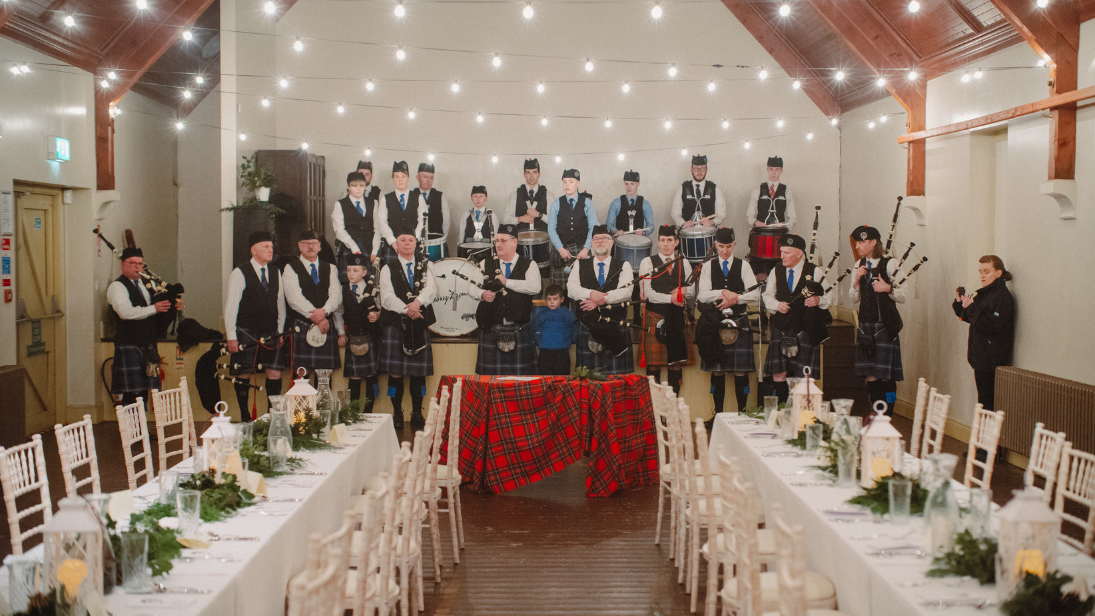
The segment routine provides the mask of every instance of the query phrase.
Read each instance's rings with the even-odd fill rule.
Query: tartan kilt
[[[580,367],[599,368],[605,374],[629,374],[634,372],[634,360],[633,345],[629,344],[627,350],[619,356],[612,355],[610,351],[604,350],[600,353],[595,354],[587,347],[590,336],[586,327],[582,325],[579,329],[577,341],[575,365]],[[630,333],[625,326],[616,326],[622,328],[630,340]]]
[[[649,313],[647,317],[646,328],[643,333],[642,350],[647,368],[659,368],[668,366],[667,350],[665,345],[656,340],[656,328],[659,317],[653,313]],[[690,366],[696,363],[696,353],[693,341],[694,336],[693,329],[686,325],[684,329],[687,352],[687,359],[674,365],[673,367]]]
[[[550,279],[550,283],[561,285],[565,290],[570,275],[564,271],[565,264],[556,247],[552,244],[552,250],[550,258],[551,272]],[[576,256],[582,247],[576,245],[567,247],[573,256]]]
[[[161,383],[158,375],[150,378],[146,374],[146,358],[151,354],[158,356],[157,345],[153,344],[147,347],[143,347],[132,345],[116,345],[114,352],[111,389],[111,393],[144,393],[152,389],[161,389]]]
[[[237,340],[240,345],[245,345],[250,348],[230,354],[230,372],[231,376],[248,375],[253,374],[257,359],[257,363],[263,366],[263,370],[283,370],[281,347],[271,349],[259,346],[257,350],[251,345],[257,344],[257,337],[249,331],[243,328],[237,327]]]
[[[333,326],[329,329],[325,343],[319,347],[313,347],[306,342],[307,331],[313,323],[290,316],[285,324],[287,329],[298,325],[302,331],[291,332],[291,363],[293,370],[303,367],[310,371],[316,369],[328,369],[333,370],[341,367],[337,337],[337,332]],[[297,377],[294,373],[293,378]]]
[[[732,346],[723,345],[721,360],[711,366],[701,358],[701,370],[707,372],[749,373],[756,370],[756,364],[753,340],[753,333],[749,331],[739,330],[738,340]]]
[[[509,352],[503,352],[498,349],[496,342],[497,336],[494,331],[479,330],[478,354],[475,373],[481,375],[538,375],[536,349],[530,325],[524,324],[517,331],[517,340],[515,348]]]
[[[811,370],[811,378],[821,379],[820,349],[814,346],[812,342],[804,343],[800,341],[797,357],[790,358],[783,355],[781,348],[783,333],[779,328],[771,325],[769,340],[764,367],[765,374],[771,375],[786,372],[792,377],[799,378],[803,376],[803,367],[810,366]]]
[[[378,356],[380,353],[379,341],[377,337],[369,335],[369,350],[365,355],[357,356],[352,353],[349,348],[349,343],[345,348],[345,359],[343,369],[343,376],[347,378],[355,378],[359,379],[378,375]]]
[[[431,334],[430,329],[425,331],[426,346],[424,350],[413,356],[408,356],[403,352],[402,339],[402,330],[393,326],[384,326],[380,348],[378,371],[392,375],[403,376],[431,376],[433,372],[433,361],[432,346],[430,342]]]
[[[903,381],[903,371],[899,336],[891,340],[887,331],[881,322],[871,323],[860,322],[856,335],[857,340],[864,335],[873,336],[875,341],[875,358],[868,358],[864,356],[858,344],[855,349],[854,374],[860,377],[875,377],[881,380]]]

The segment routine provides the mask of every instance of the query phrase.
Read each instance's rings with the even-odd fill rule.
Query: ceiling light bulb
[[[459,92],[460,88],[459,84],[457,82],[453,82],[451,86],[451,90],[455,93]]]
[[[537,86],[537,92],[541,94],[545,92],[545,87],[543,83],[538,83]]]
[[[974,80],[975,79],[981,79],[983,75],[983,74],[981,70],[977,70],[973,75]]]
[[[630,86],[628,82],[625,82],[622,86],[622,92],[627,94],[630,90]]]
[[[801,81],[796,79],[797,80],[794,80],[792,84],[792,89],[797,90],[801,88]]]
[[[664,123],[664,128],[667,130],[671,129],[672,125],[671,121],[667,119]]]
[[[371,156],[371,149],[369,149],[367,148],[364,152],[365,156],[367,157]]]
[[[813,134],[812,132],[808,132],[806,135],[806,139],[808,140],[812,140],[813,138]]]
[[[524,19],[531,19],[534,15],[534,11],[531,4],[526,4],[522,12]]]
[[[477,115],[476,119],[477,123],[482,123],[486,120],[482,114],[477,114]]]
[[[682,148],[681,153],[682,156],[687,156],[687,150],[686,148]]]
[[[617,157],[619,161],[623,161],[625,159],[625,155],[623,153],[619,153]]]
[[[373,91],[375,87],[375,86],[372,80],[367,80],[365,87],[366,87],[367,91]]]
[[[491,159],[492,163],[496,163],[498,162],[498,158],[496,155],[491,157],[493,158]]]
[[[759,73],[758,75],[759,79],[763,80],[767,79],[768,75],[768,71],[764,69],[762,69]]]
[[[286,78],[282,78],[279,82],[279,86],[282,88],[287,88],[289,84],[288,80]]]
[[[678,71],[675,65],[671,65],[668,70],[668,74],[671,78],[676,76]]]
[[[195,78],[196,83],[200,85],[204,83],[204,77],[198,74]]]
[[[102,88],[108,88],[109,86],[109,82],[105,79],[101,81],[100,84]]]
[[[541,121],[541,125],[543,126],[547,126],[548,125],[548,121],[547,117],[542,117]]]
[[[1048,0],[1036,0],[1036,4],[1038,8],[1046,8],[1048,5]]]
[[[309,143],[307,142],[303,142],[300,149],[307,150],[309,149]]]
[[[886,85],[886,81],[884,77],[879,77],[876,82],[877,87],[883,87]]]
[[[191,31],[189,30],[185,30],[182,35],[182,36],[184,40],[189,41],[193,39],[193,35]]]
[[[340,105],[337,105],[336,110],[338,114],[342,114],[345,112],[345,108],[342,104],[338,104]]]
[[[184,123],[180,121],[178,121],[175,126],[177,130],[182,130],[184,127]]]
[[[961,80],[963,83],[971,81],[970,80],[970,76],[967,72],[961,76]]]
[[[744,149],[748,149],[752,146],[751,145],[749,141],[745,141],[743,145]]]
[[[592,72],[594,68],[594,65],[591,60],[587,60],[585,64],[585,70],[588,72]]]
[[[395,16],[398,18],[401,18],[405,16],[405,8],[401,2],[399,2],[394,9]]]
[[[304,47],[302,41],[298,38],[294,43],[294,49],[299,52],[304,50],[303,49]]]
[[[888,116],[884,114],[880,116],[879,121],[880,123],[884,123],[887,121],[888,117]]]
[[[429,154],[428,157],[427,156],[429,162],[433,162],[435,160],[435,156],[433,154]]]
[[[186,99],[190,99],[192,95],[190,91],[189,90],[185,90],[183,93],[183,97]]]
[[[1039,67],[1043,67],[1046,65],[1046,61],[1044,59],[1040,59],[1037,63],[1038,68]]]
[[[716,89],[716,82],[712,81],[708,83],[707,90],[710,92],[714,92]]]
[[[780,120],[778,120],[776,124],[777,126],[777,128],[783,128],[785,123],[781,118]]]
[[[842,81],[845,77],[845,73],[842,71],[837,71],[835,75],[835,79],[838,81]]]
[[[397,51],[396,56],[398,60],[404,60],[406,56],[405,52],[401,47],[397,49]]]
[[[556,156],[555,158],[555,162],[558,163],[562,162],[561,161],[561,157],[560,156]]]
[[[117,75],[115,71],[112,71],[108,72],[107,77],[108,79],[113,80],[117,79]]]
[[[651,10],[651,16],[655,19],[659,19],[662,15],[662,9],[659,3],[656,3]]]
[[[914,13],[918,12],[920,8],[920,3],[916,0],[912,0],[908,5],[909,12]]]
[[[830,121],[831,126],[837,126],[839,122],[838,118],[834,117],[835,118],[831,118]]]
[[[917,80],[919,75],[916,71],[910,71],[907,76],[908,80],[913,81]]]
[[[275,2],[269,1],[264,4],[264,9],[266,13],[271,15],[276,12],[276,7]]]
[[[64,25],[67,27],[73,27],[75,24],[75,20],[73,16],[69,15],[68,15],[64,17]]]
[[[30,67],[26,64],[24,64],[19,67],[19,69],[21,73],[26,74],[30,72]]]
[[[408,119],[412,119],[411,120],[415,119],[416,115],[415,111],[411,110],[410,110],[407,115],[408,115]]]
[[[497,68],[501,66],[502,61],[499,55],[495,54],[492,60],[492,65]]]
[[[722,128],[724,129],[728,129],[730,126],[730,122],[727,120],[723,120],[722,123]]]
[[[239,135],[239,139],[242,141],[246,141],[247,137],[248,136],[244,133],[242,133]]]
[[[781,17],[787,17],[790,13],[790,7],[787,3],[780,6],[779,13]]]
[[[141,10],[144,10],[148,8],[148,4],[147,0],[136,0],[136,7]]]
[[[116,118],[116,116],[120,116],[122,114],[122,110],[121,109],[116,107],[112,107],[113,114]]]
[[[262,97],[261,103],[263,107],[269,107],[270,105],[270,101],[269,99],[264,97],[263,99]]]
[[[868,124],[868,128],[871,129],[875,128],[876,125],[874,121],[870,121]]]
[[[605,128],[611,128],[612,124],[611,120],[610,119],[606,119],[604,122],[604,123]]]

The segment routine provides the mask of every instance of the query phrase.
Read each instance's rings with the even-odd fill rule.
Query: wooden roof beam
[[[2,28],[11,18],[15,13],[15,2],[0,2],[0,28]]]
[[[971,29],[975,34],[979,34],[985,29],[985,25],[959,0],[946,0],[948,5]]]

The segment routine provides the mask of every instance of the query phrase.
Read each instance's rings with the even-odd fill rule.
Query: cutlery
[[[978,610],[995,607],[999,604],[997,602],[984,599],[969,598],[971,599],[944,599],[928,601],[921,603],[922,606],[931,611],[940,611],[955,607],[971,607]]]
[[[777,453],[766,453],[762,454],[762,457],[801,457],[801,454],[798,452],[779,452]]]
[[[272,498],[268,497],[263,497],[263,501],[270,503],[278,503],[299,502],[303,502],[304,499],[297,498],[277,497]]]
[[[207,556],[203,557],[197,556],[189,556],[185,557],[181,557],[179,560],[184,563],[192,563],[202,561],[218,562],[222,563],[239,562],[241,560],[237,558],[219,557],[211,557]]]
[[[203,588],[179,587],[167,587],[161,583],[154,583],[153,587],[157,593],[180,594],[209,594],[211,590]]]
[[[904,550],[899,550],[895,551],[891,550],[880,550],[866,553],[867,556],[888,558],[891,557],[899,557],[903,556],[908,557],[922,558],[928,555],[927,553],[919,549],[906,551]]]
[[[793,487],[831,487],[835,485],[833,481],[816,481],[808,482],[804,481],[802,482],[792,482],[789,484]]]
[[[296,471],[292,474],[297,475],[305,475],[322,476],[326,476],[327,472],[303,471]]]
[[[210,541],[260,541],[260,537],[227,535],[221,536],[210,533]]]

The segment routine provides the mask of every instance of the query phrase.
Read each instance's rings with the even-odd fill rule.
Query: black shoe
[[[411,418],[411,422],[412,428],[419,429],[424,428],[425,424],[425,419],[420,411],[416,410],[412,412]]]
[[[393,427],[396,429],[403,429],[404,425],[404,420],[402,411],[400,411],[393,413]]]

